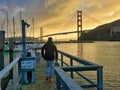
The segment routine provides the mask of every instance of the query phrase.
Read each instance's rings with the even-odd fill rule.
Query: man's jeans
[[[47,61],[46,59],[46,73],[47,77],[53,78],[52,77],[54,73],[54,60],[50,61]]]

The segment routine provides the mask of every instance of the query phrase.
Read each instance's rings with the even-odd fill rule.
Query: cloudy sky
[[[72,31],[76,31],[76,22],[77,10],[79,10],[83,12],[83,28],[84,30],[94,28],[102,24],[111,22],[116,20],[120,18],[120,2],[119,4],[118,0],[0,0],[0,20],[1,28],[6,28],[6,12],[8,11],[9,18],[9,22],[13,21],[12,20],[12,17],[15,17],[15,20],[17,24],[16,27],[17,28],[19,27],[18,22],[19,24],[20,16],[20,10],[22,13],[22,18],[31,24],[32,22],[32,18],[34,18],[35,28],[35,36],[37,37],[41,34],[38,32],[40,32],[39,28],[42,27],[43,27],[44,31],[44,35],[49,34],[63,32]],[[9,25],[13,25],[10,23],[9,23]],[[8,27],[11,27],[12,30],[12,27],[10,26]]]

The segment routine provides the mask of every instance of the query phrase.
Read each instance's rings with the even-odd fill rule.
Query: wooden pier
[[[55,75],[53,78],[51,82],[44,80],[46,79],[45,68],[45,61],[42,59],[41,59],[39,64],[37,64],[35,72],[35,83],[27,84],[26,85],[22,85],[22,90],[54,90],[55,86]]]

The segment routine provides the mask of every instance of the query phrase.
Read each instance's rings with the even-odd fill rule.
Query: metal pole
[[[23,21],[25,20],[21,20],[22,26],[22,47],[23,51],[22,52],[22,56],[23,58],[26,57],[26,39],[25,26],[29,27],[30,25],[25,22]]]

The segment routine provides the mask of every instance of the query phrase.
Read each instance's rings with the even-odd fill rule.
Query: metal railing
[[[19,59],[20,61],[20,56],[19,58],[14,59],[11,63],[2,70],[0,72],[0,90],[2,90],[2,86],[1,83],[2,85],[2,80],[9,71],[17,64],[18,64]],[[16,85],[20,84],[19,83],[19,81],[15,82],[12,83],[15,83],[14,87],[15,85],[14,89],[12,90],[16,90],[17,86]],[[18,76],[20,77],[22,75]],[[19,79],[19,78],[18,78],[18,79]]]
[[[61,64],[60,63],[61,68],[64,72],[68,72],[69,70],[71,78],[74,79],[74,75],[73,71],[74,72],[80,77],[87,81],[89,84],[81,85],[79,86],[84,89],[85,88],[91,88],[96,87],[97,89],[98,90],[103,90],[103,66],[96,64],[92,62],[88,61],[84,59],[79,58],[74,56],[61,51],[58,51],[60,55],[59,59],[57,60],[59,60]],[[63,85],[66,85],[61,82],[65,82],[65,80],[63,79],[59,79],[65,76],[64,75],[63,73],[61,77],[59,74],[60,73],[56,73],[60,71],[57,71],[61,69],[56,69],[55,67],[55,71],[57,80],[56,84],[57,90],[61,90],[60,87],[61,86],[57,83],[59,83],[65,88],[67,87]],[[80,73],[82,72],[80,71],[95,71],[97,72],[96,79],[97,79],[96,82],[93,81],[84,75]],[[78,66],[74,65],[74,62],[76,62],[80,64],[82,64]],[[65,59],[67,57],[69,60],[69,64],[67,63]],[[72,90],[70,89],[64,89],[67,90]]]

